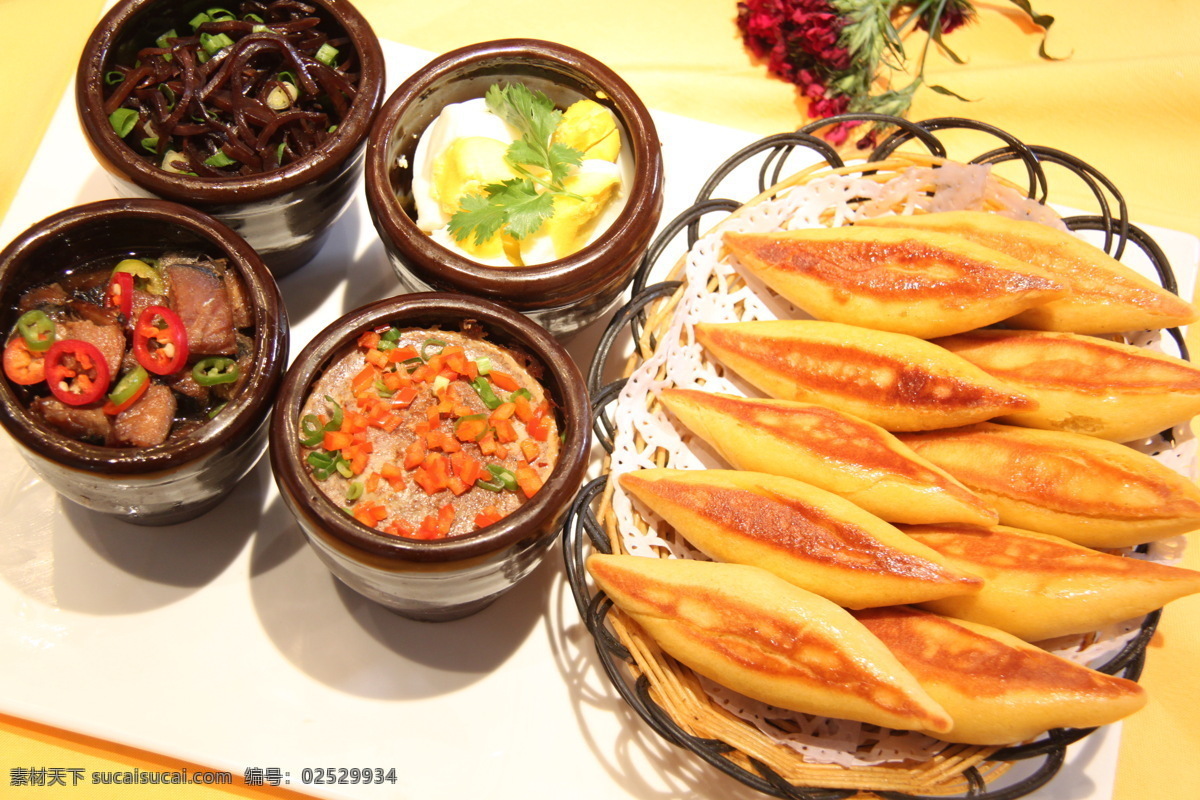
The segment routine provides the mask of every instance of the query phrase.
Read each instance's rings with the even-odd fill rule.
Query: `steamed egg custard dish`
[[[581,99],[560,111],[546,95],[519,84],[493,84],[485,97],[447,105],[421,136],[414,154],[412,186],[418,227],[442,245],[478,263],[500,267],[534,266],[566,257],[595,240],[616,219],[625,204],[625,185],[631,180],[632,166],[622,147],[622,135],[613,112],[591,99]]]

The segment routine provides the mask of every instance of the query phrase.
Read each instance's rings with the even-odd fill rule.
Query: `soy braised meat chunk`
[[[59,283],[55,282],[33,288],[22,295],[18,302],[18,310],[23,313],[30,310],[39,309],[44,310],[48,308],[52,309],[63,306],[69,299],[67,293]]]
[[[116,416],[113,426],[115,438],[119,443],[139,447],[150,447],[164,442],[170,433],[177,406],[175,395],[168,387],[153,382],[147,389],[144,395],[127,409]]]
[[[209,263],[221,278],[229,298],[234,326],[239,329],[246,329],[254,326],[253,311],[249,294],[241,278],[236,271],[228,269],[226,259],[215,259]]]
[[[78,407],[66,405],[54,397],[37,397],[32,402],[30,407],[34,414],[41,417],[47,424],[57,429],[67,436],[91,443],[104,445],[111,444],[113,437],[113,426],[110,417],[104,413],[99,406],[90,407],[82,406]]]
[[[126,340],[122,327],[114,316],[104,324],[100,324],[90,319],[66,320],[58,321],[58,340],[75,339],[94,345],[104,357],[109,370],[109,374],[113,376],[119,375],[126,350]]]
[[[168,255],[160,259],[158,266],[167,282],[171,308],[181,319],[186,330],[190,352],[199,355],[236,355],[235,325],[230,296],[220,275],[205,262]]]

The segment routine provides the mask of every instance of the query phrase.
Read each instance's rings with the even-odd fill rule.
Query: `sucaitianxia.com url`
[[[192,771],[185,769],[170,771],[127,770],[121,771],[91,771],[75,767],[14,767],[9,770],[8,786],[30,788],[61,786],[100,785],[179,785],[186,784],[209,785],[229,785],[233,783],[232,773],[219,771]]]

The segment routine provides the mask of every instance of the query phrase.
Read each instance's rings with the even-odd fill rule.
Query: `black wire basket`
[[[936,159],[948,159],[947,147],[938,135],[955,130],[999,140],[1000,145],[970,159],[969,164],[999,165],[1011,161],[1026,178],[1025,196],[1044,205],[1050,190],[1046,167],[1053,164],[1083,182],[1096,202],[1097,214],[1065,217],[1062,221],[1071,229],[1102,232],[1102,248],[1119,260],[1131,247],[1141,252],[1153,266],[1163,287],[1178,294],[1176,279],[1164,252],[1150,236],[1130,223],[1125,201],[1113,183],[1080,159],[1054,148],[1024,144],[1008,133],[981,122],[958,118],[938,118],[916,123],[893,117],[864,114],[826,119],[792,132],[767,136],[731,155],[705,181],[694,204],[667,224],[653,242],[632,279],[632,299],[616,313],[601,338],[586,377],[594,413],[592,424],[596,439],[609,455],[613,452],[615,425],[610,410],[627,379],[605,382],[604,376],[618,350],[623,334],[631,334],[635,344],[641,340],[648,307],[673,295],[681,284],[671,280],[650,283],[651,274],[660,273],[664,255],[683,236],[688,250],[699,240],[702,217],[732,213],[744,204],[740,201],[712,196],[731,173],[758,162],[758,192],[767,193],[784,178],[788,158],[798,151],[817,156],[833,169],[846,166],[836,150],[814,135],[820,127],[845,121],[875,124],[890,132],[866,159],[867,163],[882,162],[908,143],[916,143]],[[735,748],[721,740],[692,736],[652,696],[647,676],[635,669],[633,656],[611,625],[612,601],[589,585],[584,563],[588,551],[612,552],[608,534],[595,511],[607,483],[604,474],[585,484],[577,495],[564,524],[563,544],[567,575],[579,613],[594,638],[601,663],[616,690],[656,733],[753,789],[770,796],[798,800],[834,800],[856,796],[875,796],[892,800],[922,800],[933,796],[885,790],[794,785],[756,758],[735,757]],[[1023,797],[1049,782],[1064,764],[1067,747],[1093,733],[1093,729],[1053,729],[1034,741],[990,751],[980,764],[962,770],[959,794],[937,796],[1005,800]],[[1148,614],[1120,651],[1096,669],[1137,681],[1161,611]],[[989,776],[1020,764],[1020,778],[992,781]],[[1180,329],[1170,331],[1181,358],[1189,358]]]

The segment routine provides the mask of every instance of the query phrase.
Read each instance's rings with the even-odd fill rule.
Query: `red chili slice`
[[[128,318],[132,310],[134,279],[132,274],[128,272],[114,272],[111,277],[106,290],[105,305],[116,308],[124,317]]]
[[[48,385],[54,396],[64,403],[74,406],[87,405],[103,397],[110,383],[109,369],[101,352],[93,345],[82,340],[66,339],[55,342],[47,352],[45,359],[45,374]]]
[[[19,335],[13,337],[5,347],[3,355],[3,366],[5,374],[12,383],[23,385],[32,385],[42,382],[45,378],[45,354],[30,350],[24,339]]]
[[[138,362],[149,371],[159,375],[168,375],[178,371],[186,364],[189,353],[186,330],[179,316],[165,306],[153,305],[145,308],[139,316],[133,332],[133,352]]]

